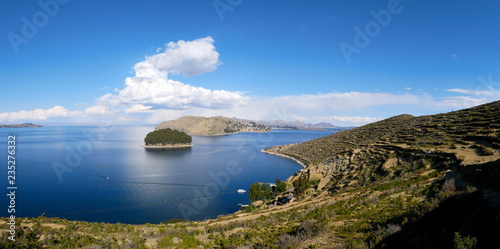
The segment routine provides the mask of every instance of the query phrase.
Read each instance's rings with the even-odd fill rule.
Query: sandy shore
[[[261,152],[269,154],[278,156],[290,159],[296,162],[304,168],[308,167],[304,164],[304,163],[297,159],[286,155],[274,152],[266,151],[264,149],[262,150],[261,151]]]

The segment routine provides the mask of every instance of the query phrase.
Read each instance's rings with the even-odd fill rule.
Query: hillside
[[[297,182],[302,178],[307,179],[314,187],[308,191],[326,191],[336,193],[356,193],[360,196],[348,198],[364,202],[379,203],[382,195],[387,200],[385,194],[402,199],[397,212],[380,216],[386,229],[391,229],[390,222],[403,221],[400,225],[392,225],[391,239],[383,237],[380,240],[369,234],[377,231],[372,217],[362,217],[361,213],[374,213],[370,204],[356,207],[357,212],[349,217],[357,220],[356,225],[343,237],[349,241],[364,244],[369,242],[376,247],[383,245],[393,248],[448,248],[457,242],[457,235],[465,244],[463,235],[471,236],[469,242],[480,248],[490,248],[493,244],[486,240],[495,241],[491,231],[500,231],[500,225],[498,218],[481,229],[473,227],[486,217],[499,217],[500,203],[500,101],[467,109],[441,114],[417,117],[402,115],[391,118],[303,143],[269,148],[265,151],[290,156],[308,166],[303,171],[289,178],[288,182]],[[409,241],[429,241],[426,243],[415,243],[410,247]],[[481,209],[485,212],[481,217],[474,217]],[[423,224],[435,228],[422,230]],[[403,229],[413,235],[397,233]],[[458,222],[463,227],[456,227]]]
[[[147,248],[429,248],[498,248],[500,227],[500,101],[472,108],[443,114],[418,117],[401,115],[364,126],[300,144],[273,147],[266,150],[292,157],[303,162],[307,167],[286,180],[287,188],[295,187],[294,194],[298,200],[288,204],[278,205],[274,201],[282,194],[274,192],[272,198],[257,202],[234,214],[220,216],[216,219],[203,221],[170,221],[163,224],[128,225],[81,222],[42,217],[34,218],[16,218],[19,236],[16,243],[27,248]],[[0,247],[9,245],[7,230],[9,219],[5,217],[0,226],[3,230]]]
[[[185,132],[190,135],[211,136],[220,135],[224,135],[242,132],[267,132],[271,130],[264,125],[260,125],[254,122],[240,119],[223,117],[221,116],[214,117],[186,116],[175,120],[162,122],[155,127],[156,130],[169,128]]]
[[[472,108],[448,113],[429,116],[414,117],[410,115],[401,115],[353,129],[337,133],[321,138],[285,148],[279,152],[294,157],[308,164],[327,163],[338,156],[348,154],[350,158],[357,153],[369,150],[387,149],[389,147],[394,146],[402,149],[419,148],[430,150],[438,150],[461,154],[464,163],[469,164],[472,159],[463,152],[468,151],[478,154],[476,146],[485,146],[491,149],[498,149],[500,145],[499,133],[500,123],[500,101]],[[450,149],[458,144],[461,148]]]

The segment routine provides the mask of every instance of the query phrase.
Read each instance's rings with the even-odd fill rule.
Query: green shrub
[[[489,156],[494,154],[494,151],[491,149],[483,145],[477,144],[473,146],[478,149],[483,156]]]
[[[255,210],[257,208],[253,205],[250,205],[246,207],[245,210],[247,212],[251,212]]]
[[[287,234],[283,234],[277,241],[276,244],[278,247],[279,248],[294,248],[300,243],[300,239],[298,237],[291,235]]]
[[[455,249],[469,249],[476,248],[477,242],[477,238],[468,236],[466,237],[461,236],[460,233],[456,232],[455,234],[454,241],[454,245]]]

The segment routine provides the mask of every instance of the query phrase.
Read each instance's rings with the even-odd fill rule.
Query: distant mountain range
[[[344,127],[336,126],[330,123],[323,122],[315,124],[309,123],[304,122],[296,120],[292,121],[277,120],[273,121],[256,121],[256,123],[265,125],[271,128],[279,128],[300,129],[335,129],[344,130],[354,128],[352,127]]]
[[[41,126],[36,124],[30,123],[25,123],[21,124],[16,124],[4,125],[0,124],[0,128],[30,128],[43,127]]]

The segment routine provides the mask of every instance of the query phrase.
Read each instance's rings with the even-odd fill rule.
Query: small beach
[[[282,154],[275,152],[267,151],[264,149],[262,150],[261,151],[261,152],[269,154],[278,156],[290,159],[294,161],[300,165],[304,168],[308,167],[304,164],[304,163],[297,159],[287,155]]]

